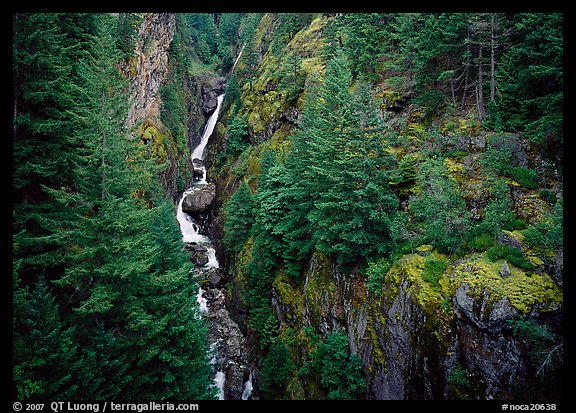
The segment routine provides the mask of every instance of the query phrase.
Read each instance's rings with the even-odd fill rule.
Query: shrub
[[[350,400],[357,399],[364,393],[366,386],[366,382],[363,376],[364,364],[363,360],[359,357],[349,353],[348,346],[348,338],[344,332],[333,332],[328,335],[325,341],[321,342],[312,356],[313,360],[313,366],[320,372],[321,383],[328,391],[328,399]]]
[[[494,245],[494,241],[490,235],[484,233],[473,238],[472,242],[472,246],[475,250],[479,252],[486,251],[486,250]]]
[[[379,296],[382,292],[382,285],[386,274],[391,266],[390,262],[387,259],[383,258],[378,261],[369,263],[366,274],[367,274],[367,287],[368,291]]]
[[[261,388],[263,392],[269,398],[273,398],[279,395],[281,396],[285,388],[287,383],[296,367],[291,358],[290,353],[286,345],[280,339],[276,339],[272,345],[269,353],[263,361],[260,373],[262,383]]]
[[[490,261],[494,262],[500,259],[504,259],[517,267],[527,270],[533,270],[534,268],[532,264],[525,258],[521,250],[507,245],[498,244],[491,247],[486,251],[486,255]]]
[[[506,174],[519,183],[524,187],[528,189],[538,189],[537,176],[537,171],[533,170],[523,167],[517,166],[515,167],[511,167],[507,169]]]
[[[437,286],[440,278],[447,268],[447,264],[441,259],[436,259],[430,256],[426,260],[424,266],[424,270],[422,274],[422,278],[433,286]]]
[[[539,196],[549,204],[551,205],[555,205],[557,198],[556,199],[556,194],[554,192],[547,189],[543,189],[539,191]]]
[[[451,370],[447,379],[448,384],[457,388],[464,389],[470,386],[470,381],[469,377],[470,375],[467,369],[461,366],[458,362],[455,367]]]

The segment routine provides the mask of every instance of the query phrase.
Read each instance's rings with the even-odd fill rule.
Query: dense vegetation
[[[101,14],[16,14],[14,20],[13,257],[14,310],[13,323],[13,379],[15,395],[20,399],[148,399],[212,399],[204,322],[200,318],[195,298],[198,286],[190,273],[189,259],[182,249],[180,230],[174,218],[173,205],[159,185],[158,175],[163,166],[151,153],[151,146],[131,137],[124,123],[128,109],[128,79],[119,69],[120,63],[133,53],[138,16],[121,14],[117,17]]]
[[[222,168],[228,168],[242,182],[226,206],[225,237],[248,283],[244,299],[249,310],[248,326],[266,358],[263,373],[267,378],[273,362],[287,339],[281,322],[275,318],[271,299],[274,280],[288,276],[294,288],[303,283],[312,254],[325,254],[343,273],[364,275],[369,292],[380,295],[386,274],[396,260],[424,245],[448,258],[427,257],[421,277],[437,290],[440,278],[455,260],[481,251],[489,261],[506,262],[529,273],[545,271],[540,258],[551,257],[562,245],[562,130],[562,14],[445,13],[439,14],[371,14],[334,15],[284,14],[263,16],[252,39],[244,40],[244,53],[230,87],[229,111],[224,118],[229,151],[217,158]],[[295,108],[298,115],[270,133],[266,128]],[[507,245],[505,233],[522,234],[522,245]],[[276,387],[279,397],[285,396],[278,383],[266,378],[266,394]],[[538,199],[538,207],[521,204],[527,198]],[[323,377],[320,384],[334,397],[333,389]],[[246,223],[240,232],[238,222]]]
[[[365,397],[367,368],[351,350],[343,331],[294,331],[282,324],[273,305],[274,283],[280,278],[295,289],[303,289],[311,261],[324,259],[345,276],[364,282],[369,295],[381,298],[389,271],[407,254],[435,251],[424,259],[420,276],[433,291],[440,291],[442,277],[460,260],[479,255],[488,262],[505,262],[529,275],[552,273],[561,286],[562,272],[555,270],[557,252],[563,248],[563,15],[558,13],[322,14],[217,13],[213,14],[178,14],[169,56],[170,73],[161,89],[163,125],[181,153],[187,151],[186,136],[191,124],[186,106],[193,98],[184,78],[207,73],[229,75],[221,122],[216,129],[221,141],[213,160],[214,173],[234,184],[223,197],[223,245],[229,270],[239,275],[247,317],[246,325],[260,370],[260,391],[265,399],[293,397],[298,379],[318,398],[352,399]],[[160,156],[152,143],[124,125],[130,102],[128,86],[132,53],[143,14],[15,14],[13,33],[13,300],[14,391],[19,398],[213,399],[204,325],[195,302],[198,285],[191,275],[172,207],[158,178],[174,159]],[[525,338],[532,349],[532,368],[543,384],[561,367],[562,336],[537,320],[521,318],[509,321],[511,336]],[[458,363],[446,381],[456,396],[474,390],[467,370]],[[442,307],[449,312],[450,302],[445,296]],[[242,57],[230,75],[239,51]]]

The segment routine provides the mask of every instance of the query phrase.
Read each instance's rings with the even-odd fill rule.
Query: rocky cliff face
[[[153,13],[145,15],[136,35],[138,39],[129,68],[131,78],[130,89],[133,102],[130,108],[126,122],[128,127],[132,127],[147,120],[156,125],[160,125],[160,111],[162,103],[159,92],[161,85],[165,83],[169,70],[168,59],[168,52],[174,36],[175,24],[175,15],[167,13]]]
[[[457,258],[449,257],[426,245],[400,257],[385,275],[381,294],[368,291],[366,277],[356,270],[345,272],[326,256],[315,252],[302,274],[302,282],[296,283],[279,267],[274,275],[270,297],[280,339],[287,344],[298,371],[310,362],[314,349],[311,334],[324,338],[331,332],[344,331],[348,334],[350,351],[365,361],[366,399],[486,399],[521,398],[532,399],[555,397],[557,393],[541,379],[541,373],[546,367],[546,357],[561,349],[562,343],[551,345],[537,326],[542,320],[559,334],[563,298],[561,290],[562,250],[550,256],[533,257],[516,231],[503,231],[499,244],[513,245],[526,253],[536,267],[536,271],[525,271],[501,259],[493,262],[487,258],[485,252],[471,252]],[[242,93],[243,113],[247,120],[247,132],[253,145],[237,158],[230,159],[216,172],[216,211],[221,210],[242,179],[257,191],[261,161],[266,151],[275,151],[279,157],[286,156],[290,132],[299,115],[299,102],[290,105],[276,88],[272,74],[279,63],[265,55],[260,63],[261,73],[244,86]],[[446,169],[460,186],[473,219],[479,220],[489,200],[479,165],[489,143],[497,147],[492,136],[478,131],[479,126],[468,120],[458,119],[459,129],[453,132],[439,128],[452,143],[446,150],[466,152],[464,157],[445,159]],[[221,244],[217,248],[224,264],[228,286],[228,308],[242,331],[250,333],[246,297],[249,282],[244,268],[252,257],[252,237],[237,256],[226,256]],[[305,51],[301,69],[307,73],[322,72],[318,56],[323,28],[323,16],[293,37],[288,49]],[[402,103],[384,98],[383,109],[396,113],[388,122],[407,121],[409,145],[399,150],[403,157],[420,156],[414,136],[424,130],[422,120],[406,98]],[[544,211],[539,195],[510,181],[512,200],[518,216],[530,223]],[[319,380],[294,373],[286,389],[287,398],[324,398]],[[227,138],[226,115],[224,112],[208,152],[207,163],[216,164],[216,151],[225,151]],[[512,162],[519,167],[535,161],[534,155],[515,136],[503,137],[511,144]],[[448,266],[436,284],[423,277],[426,260],[430,257],[443,260]],[[211,230],[221,240],[223,219],[217,212]],[[408,201],[401,199],[405,208]]]
[[[381,295],[375,295],[367,292],[363,279],[342,274],[335,265],[319,254],[315,254],[305,272],[306,276],[302,286],[292,285],[287,278],[279,277],[274,283],[272,303],[283,330],[312,328],[321,335],[342,329],[348,334],[350,351],[365,360],[367,383],[366,397],[370,399],[435,399],[458,398],[488,399],[518,396],[519,388],[534,381],[527,340],[514,335],[508,322],[522,313],[529,313],[535,318],[547,315],[557,317],[562,300],[560,292],[547,275],[521,287],[524,296],[515,296],[511,290],[506,296],[486,280],[470,287],[469,277],[477,277],[489,263],[477,256],[456,264],[449,275],[441,280],[437,289],[421,278],[424,259],[420,254],[408,255],[395,264],[386,277]],[[455,376],[458,371],[464,372],[466,380],[456,381]],[[514,270],[511,277],[526,278],[525,274]],[[305,346],[300,358],[301,362],[309,357]]]
[[[171,198],[175,200],[183,190],[191,185],[195,168],[190,159],[190,151],[199,143],[207,117],[215,110],[215,97],[223,91],[226,79],[206,73],[194,77],[182,62],[177,60],[174,56],[192,53],[182,41],[175,40],[177,32],[181,30],[178,17],[171,13],[147,13],[142,16],[142,21],[137,30],[137,39],[133,55],[125,63],[123,69],[130,80],[130,91],[133,100],[126,121],[126,127],[135,129],[133,135],[152,147],[151,154],[161,162],[167,161],[167,167],[160,175],[160,181]],[[163,100],[163,91],[170,88],[178,98],[178,104],[182,107],[169,107]],[[167,114],[178,123],[163,124],[167,109],[175,113]]]

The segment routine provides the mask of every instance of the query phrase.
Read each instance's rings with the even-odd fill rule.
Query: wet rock
[[[217,97],[224,92],[226,84],[226,78],[222,77],[208,79],[202,86],[202,106],[206,116],[210,116],[216,109],[217,105]]]
[[[192,160],[193,170],[193,178],[201,178],[203,177],[205,172],[203,160],[196,158]]]
[[[184,199],[182,203],[182,211],[189,214],[192,214],[206,211],[210,206],[214,199],[216,194],[216,190],[215,185],[212,183],[201,188],[197,188],[194,190],[185,194]]]
[[[208,252],[207,248],[194,242],[192,243],[187,243],[184,248],[187,251],[191,253],[190,260],[196,264],[197,266],[202,267],[206,265],[209,261]]]
[[[241,400],[244,382],[250,371],[249,364],[245,358],[246,350],[246,341],[238,326],[230,317],[225,304],[226,301],[224,292],[217,288],[206,288],[204,296],[208,301],[209,310],[205,315],[208,322],[208,331],[207,338],[210,343],[215,343],[215,359],[216,369],[225,372],[225,378],[224,386],[225,392],[225,399],[230,400]],[[217,271],[208,274],[208,278],[216,275]]]
[[[215,271],[210,271],[206,278],[211,288],[217,288],[221,283],[223,279],[219,272],[220,271],[213,270]]]

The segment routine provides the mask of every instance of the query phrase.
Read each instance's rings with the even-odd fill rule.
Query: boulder
[[[499,274],[503,277],[507,277],[511,275],[511,271],[506,261],[504,261],[501,266],[499,270]]]
[[[215,110],[217,106],[217,97],[224,92],[226,84],[226,78],[222,77],[212,78],[206,81],[202,86],[202,106],[206,116],[210,116]]]
[[[192,243],[187,243],[184,248],[191,253],[190,260],[195,263],[198,267],[202,267],[206,265],[209,261],[208,252],[207,248],[194,242]]]
[[[196,158],[195,157],[192,161],[193,169],[193,178],[200,178],[200,179],[204,176],[205,170],[204,164],[203,160]]]
[[[479,328],[495,333],[500,332],[508,326],[506,321],[519,315],[517,311],[511,304],[507,296],[491,303],[490,294],[485,290],[481,297],[474,298],[469,295],[470,287],[467,283],[462,283],[455,293],[455,302],[457,313],[463,314]]]
[[[217,106],[217,100],[218,94],[217,94],[213,92],[209,92],[204,98],[203,107],[204,111],[208,117],[210,115],[216,110]]]
[[[197,213],[202,212],[208,210],[214,199],[216,194],[215,184],[212,183],[200,188],[196,188],[190,192],[186,193],[183,200],[182,205],[182,211],[189,214]]]

